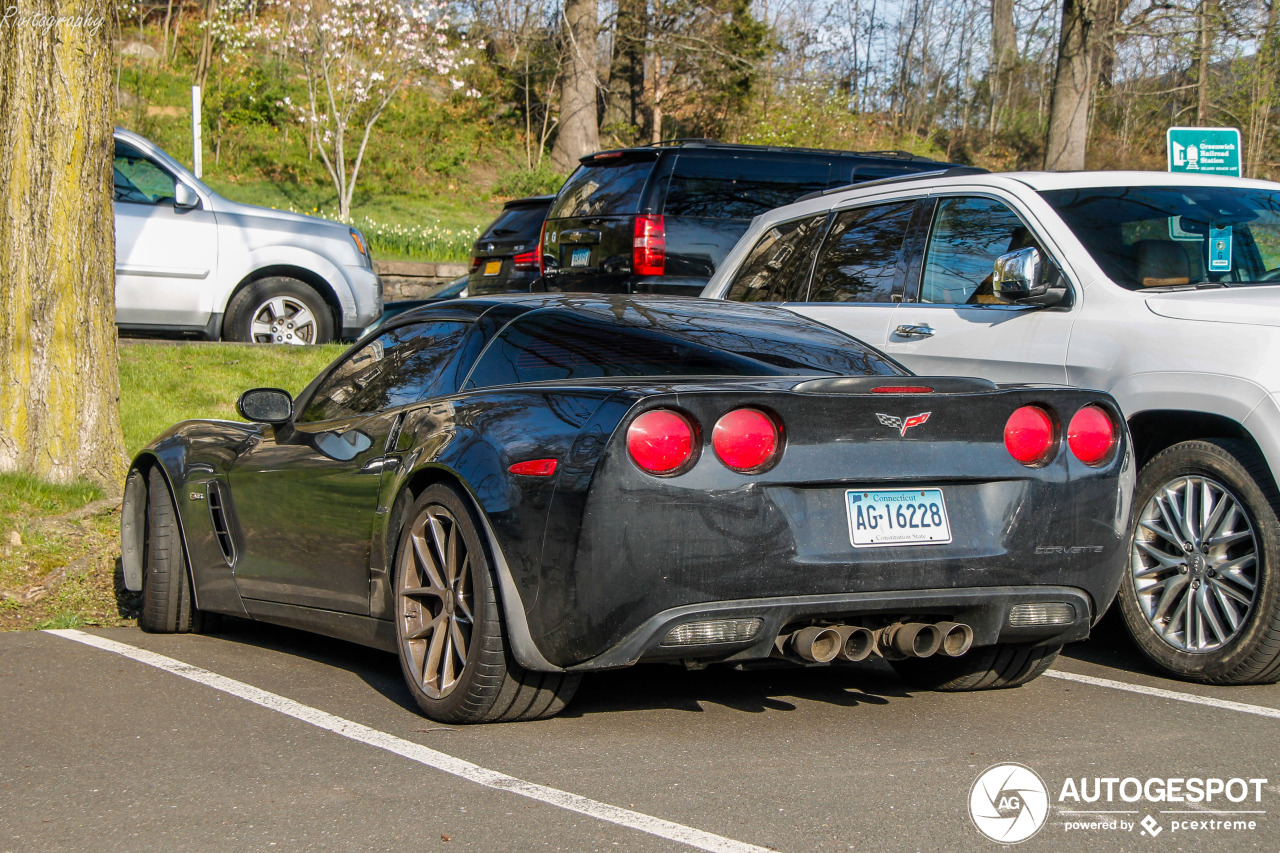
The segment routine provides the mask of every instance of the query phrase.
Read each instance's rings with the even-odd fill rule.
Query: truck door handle
[[[913,325],[915,324],[904,324],[898,326],[895,331],[895,335],[903,337],[929,337],[933,335],[934,331],[929,325],[925,324]]]

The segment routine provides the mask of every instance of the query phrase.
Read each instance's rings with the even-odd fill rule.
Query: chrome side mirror
[[[995,261],[992,282],[992,290],[997,299],[1006,303],[1046,307],[1060,304],[1066,298],[1067,288],[1060,272],[1052,262],[1042,258],[1040,251],[1032,246],[999,256]]]
[[[194,189],[180,180],[175,182],[174,195],[174,206],[178,209],[194,209],[199,208],[201,203],[200,198]]]
[[[244,392],[237,402],[236,407],[239,414],[247,420],[257,423],[265,423],[277,426],[289,423],[293,415],[293,401],[288,392],[273,388],[255,388]]]

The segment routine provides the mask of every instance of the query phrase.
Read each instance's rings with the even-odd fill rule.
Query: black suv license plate
[[[570,267],[589,267],[591,249],[589,247],[571,249],[570,262]]]

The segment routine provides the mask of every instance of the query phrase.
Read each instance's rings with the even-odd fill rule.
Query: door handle
[[[934,330],[927,324],[902,324],[897,327],[895,331],[895,335],[903,337],[929,337],[934,334]]]

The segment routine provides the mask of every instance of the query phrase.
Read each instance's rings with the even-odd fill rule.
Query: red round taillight
[[[630,456],[637,466],[648,473],[660,475],[676,473],[686,466],[693,457],[695,448],[695,429],[690,420],[680,413],[667,409],[656,409],[644,413],[635,419],[628,428],[627,445]]]
[[[1009,453],[1019,462],[1029,467],[1045,463],[1053,455],[1055,442],[1055,431],[1053,421],[1045,410],[1037,406],[1023,406],[1015,411],[1009,418],[1004,429],[1004,442]]]
[[[1080,409],[1073,417],[1069,425],[1067,434],[1068,444],[1073,454],[1081,461],[1090,466],[1097,466],[1109,461],[1118,442],[1118,432],[1115,424],[1107,411],[1097,405],[1089,405]]]
[[[743,408],[729,412],[720,418],[713,429],[712,444],[717,456],[727,467],[742,473],[755,472],[765,469],[776,459],[780,445],[779,429],[775,420],[762,411],[754,408]]]

